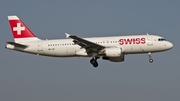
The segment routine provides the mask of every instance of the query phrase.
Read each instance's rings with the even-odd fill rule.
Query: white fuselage
[[[123,54],[135,54],[146,53],[151,52],[151,53],[164,51],[167,50],[171,49],[173,47],[172,43],[169,42],[165,40],[159,40],[164,38],[154,35],[136,35],[134,36],[123,36],[107,37],[103,37],[87,38],[83,38],[85,39],[92,42],[99,44],[106,47],[121,47],[123,50]],[[22,48],[17,48],[12,45],[8,44],[6,47],[6,48],[19,51],[35,54],[47,56],[58,57],[88,57],[88,54],[87,54],[85,49],[80,47],[79,45],[74,44],[73,39],[59,39],[55,40],[40,40],[34,41],[22,42],[20,43],[28,46],[28,47],[24,49]],[[101,54],[98,55],[101,56]]]

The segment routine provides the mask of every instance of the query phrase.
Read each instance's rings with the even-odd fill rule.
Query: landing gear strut
[[[90,61],[90,62],[95,68],[99,66],[98,65],[97,59],[100,57],[93,57]]]
[[[150,52],[148,53],[149,57],[149,62],[152,63],[153,63],[153,60],[151,54],[153,53]]]

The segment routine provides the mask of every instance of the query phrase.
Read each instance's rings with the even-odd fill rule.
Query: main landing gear
[[[95,68],[99,66],[98,65],[97,59],[100,57],[93,57],[90,61],[90,62]]]
[[[149,57],[149,62],[152,63],[153,63],[153,60],[151,54],[153,53],[150,52],[148,53]]]

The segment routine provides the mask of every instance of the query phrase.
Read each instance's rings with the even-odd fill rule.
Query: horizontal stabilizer
[[[24,48],[29,47],[27,45],[23,45],[18,43],[12,42],[7,42],[7,43],[16,47]]]

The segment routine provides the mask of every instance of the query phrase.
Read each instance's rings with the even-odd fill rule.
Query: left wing
[[[19,43],[11,42],[7,42],[7,43],[16,47],[25,48],[29,47],[26,45],[21,44]]]
[[[80,38],[74,35],[72,35],[65,33],[66,37],[66,38],[70,38],[69,37],[75,40],[72,41],[76,44],[77,44],[83,48],[85,48],[87,52],[87,53],[92,52],[98,52],[106,47],[99,44],[97,44],[93,42],[86,40],[82,38]]]

